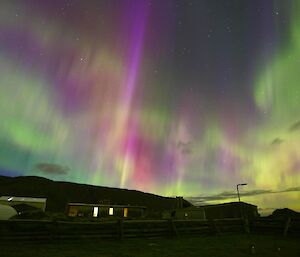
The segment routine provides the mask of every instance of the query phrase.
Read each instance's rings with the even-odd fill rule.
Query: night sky
[[[241,190],[243,200],[257,205],[266,211],[273,208],[288,207],[300,211],[300,1],[252,0],[88,0],[29,0],[25,1],[1,0],[0,8],[0,174],[9,176],[30,175],[43,176],[51,179],[98,185],[134,189],[169,196],[182,195],[198,204],[236,200],[235,189],[237,183],[248,183]]]

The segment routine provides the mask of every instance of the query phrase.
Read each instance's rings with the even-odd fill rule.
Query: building
[[[176,196],[176,205],[177,209],[179,209],[183,208],[183,197],[179,196]]]
[[[66,211],[66,214],[71,217],[76,217],[99,218],[106,218],[110,217],[121,218],[136,218],[145,217],[146,207],[142,206],[121,205],[101,204],[95,204],[73,203],[68,203]]]
[[[246,217],[249,219],[257,218],[258,216],[257,206],[248,203],[240,202],[231,202],[229,203],[217,204],[213,205],[199,206],[193,206],[172,211],[170,217],[177,219],[214,219],[235,218]]]
[[[7,220],[16,215],[17,215],[17,214],[16,210],[12,207],[7,205],[4,205],[0,204],[0,220]]]
[[[46,207],[46,203],[47,199],[45,198],[41,198],[23,197],[5,196],[1,196],[0,199],[0,204],[4,205],[8,205],[11,206],[19,212],[20,212],[23,210],[27,211],[30,210],[38,210],[45,211]]]

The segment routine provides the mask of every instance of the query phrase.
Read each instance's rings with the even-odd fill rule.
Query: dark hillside
[[[67,202],[90,203],[99,203],[105,200],[109,200],[111,204],[125,204],[146,206],[148,210],[158,211],[176,208],[177,202],[175,198],[164,197],[148,193],[144,193],[139,191],[106,187],[96,186],[66,182],[59,182],[40,177],[10,177],[0,176],[0,195],[13,196],[36,197],[42,197],[47,198],[47,206],[45,210],[55,212],[64,212]],[[183,204],[185,208],[191,205],[190,203],[184,200]]]

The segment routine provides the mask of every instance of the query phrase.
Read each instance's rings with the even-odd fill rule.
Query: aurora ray
[[[158,0],[42,1],[30,0],[25,2],[4,0],[0,4],[0,171],[4,175],[39,175],[54,179],[106,186],[130,188],[164,195],[203,196],[217,195],[224,191],[232,191],[237,183],[248,182],[247,190],[274,193],[248,196],[247,200],[264,208],[289,207],[300,211],[300,194],[298,189],[300,182],[300,127],[299,123],[300,95],[298,64],[300,58],[299,3],[291,0],[283,1],[224,1],[210,0],[196,1]],[[34,167],[63,167],[63,172],[54,172],[52,168],[40,170]]]

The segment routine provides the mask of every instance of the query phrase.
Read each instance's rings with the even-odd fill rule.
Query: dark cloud
[[[295,192],[299,191],[300,193],[300,187],[294,187],[290,188],[280,191],[281,192]]]
[[[44,163],[39,163],[34,166],[35,171],[36,170],[42,172],[46,174],[61,175],[67,174],[69,169],[68,167],[59,165],[58,164]]]
[[[187,198],[186,199],[190,201],[194,204],[200,203],[203,204],[209,202],[209,201],[224,200],[235,198],[237,198],[237,193],[232,191],[233,192],[223,192],[219,194],[215,195],[207,196],[191,197]]]
[[[249,196],[258,195],[272,193],[274,192],[271,190],[251,190],[253,191],[249,191],[240,193],[240,195],[245,196]]]
[[[235,191],[226,191],[219,194],[208,196],[191,197],[187,197],[185,198],[193,204],[195,205],[199,205],[209,204],[210,201],[223,200],[237,199],[237,192]],[[263,190],[257,189],[259,190],[253,190],[244,192],[240,192],[240,196],[242,197],[259,195],[266,194],[280,193],[289,192],[300,192],[300,187],[292,187],[294,188],[289,188],[282,190],[275,191],[271,190]]]
[[[289,129],[291,131],[293,131],[300,130],[300,121],[297,121],[297,122],[291,125]]]
[[[194,197],[193,197],[188,198],[192,201],[202,202],[219,200],[225,200],[230,199],[237,198],[237,192],[235,191],[226,191],[219,194],[210,196]],[[272,193],[272,191],[270,190],[251,190],[253,191],[241,192],[240,191],[240,196],[250,196],[264,194],[268,193]]]
[[[275,138],[271,143],[271,145],[278,145],[282,143],[283,141],[284,143],[284,140],[280,138]]]
[[[178,143],[177,142],[177,147],[181,152],[181,153],[186,155],[191,154],[192,154],[192,149],[191,142],[182,142],[180,139]]]

